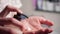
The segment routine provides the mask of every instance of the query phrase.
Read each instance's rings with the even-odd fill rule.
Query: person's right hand
[[[7,5],[4,10],[0,13],[0,27],[1,25],[0,30],[0,34],[2,30],[6,31],[11,33],[15,33],[16,34],[14,31],[16,30],[13,29],[15,28],[11,29],[12,27],[9,26],[12,25],[16,26],[16,29],[18,27],[22,30],[24,28],[22,24],[23,23],[21,23],[17,20],[13,18],[6,18],[6,17],[9,13],[10,12],[14,12],[22,14],[22,11],[18,8],[8,5]],[[6,28],[6,25],[10,27]],[[5,34],[4,31],[3,33]],[[13,17],[13,16],[12,15],[12,17]],[[6,29],[7,30],[5,30],[5,29]],[[13,32],[11,32],[11,31],[12,31]]]
[[[13,6],[8,5],[1,11],[0,16],[1,17],[6,17],[10,12],[14,12],[12,15],[14,15],[18,13],[22,14],[23,13],[20,9]],[[14,16],[10,16],[12,17]]]

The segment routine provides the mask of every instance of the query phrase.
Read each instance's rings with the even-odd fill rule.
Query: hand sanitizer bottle
[[[17,13],[17,15],[14,15],[14,18],[18,19],[16,20],[21,20],[29,17],[24,14]]]

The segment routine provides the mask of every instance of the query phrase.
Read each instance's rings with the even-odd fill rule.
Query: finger
[[[12,24],[18,27],[23,31],[23,30],[27,30],[26,29],[23,23],[19,21],[14,18],[12,18],[10,19],[11,23]]]
[[[40,22],[40,23],[45,24],[49,26],[53,26],[53,22],[42,17],[39,18]]]
[[[50,33],[54,30],[46,28],[44,31],[46,33]]]
[[[20,9],[10,5],[5,6],[9,9],[9,10],[14,12],[14,11],[19,13],[23,13]]]
[[[0,18],[0,26],[3,26],[7,24],[10,24],[10,20],[9,19],[11,18]]]
[[[34,33],[36,34],[43,34],[45,32],[43,30],[39,30]]]
[[[0,34],[11,34],[11,33],[10,29],[9,29],[5,27],[1,27],[0,25]]]
[[[23,13],[21,10],[17,8],[16,11],[21,14]]]
[[[1,27],[0,25],[0,34],[19,34],[22,33],[18,30],[10,27]]]

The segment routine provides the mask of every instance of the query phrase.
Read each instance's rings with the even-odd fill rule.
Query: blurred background
[[[20,8],[24,13],[25,14],[28,16],[41,16],[45,17],[45,18],[50,20],[54,22],[54,26],[52,28],[55,30],[50,34],[60,34],[60,13],[53,12],[49,12],[39,11],[35,10],[33,3],[33,0],[21,0],[22,4],[22,7]]]

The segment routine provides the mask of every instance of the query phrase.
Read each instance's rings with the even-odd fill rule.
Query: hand
[[[30,29],[28,28],[24,31],[24,34],[48,34],[52,32],[53,30],[48,28],[44,28],[40,25],[42,24],[46,24],[48,26],[53,26],[53,22],[42,17],[36,16],[34,16],[30,17],[27,19],[21,21],[25,24],[23,25],[27,24],[29,24],[25,26],[27,27],[30,27]]]
[[[18,8],[8,5],[2,10],[1,14],[0,12],[0,17],[5,17],[11,12],[16,12],[16,15],[18,13],[22,14],[23,12]]]

